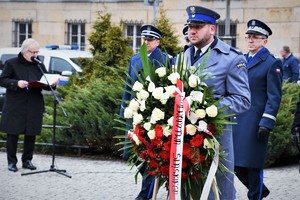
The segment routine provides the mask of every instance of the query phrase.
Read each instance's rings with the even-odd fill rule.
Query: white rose
[[[205,121],[201,120],[200,119],[198,126],[198,131],[202,131],[207,130],[207,123]]]
[[[216,106],[214,105],[212,105],[206,108],[206,112],[209,117],[216,117],[218,113],[218,110]]]
[[[141,91],[137,93],[137,98],[143,100],[145,100],[149,97],[149,93],[147,91],[143,90],[141,90]]]
[[[151,130],[147,132],[148,137],[152,140],[153,139],[155,138],[155,131],[153,130]]]
[[[160,67],[156,69],[155,72],[156,73],[157,73],[159,77],[162,77],[166,75],[166,68],[164,67]]]
[[[143,127],[148,131],[149,131],[151,127],[151,123],[147,122],[145,123],[144,123]]]
[[[203,99],[203,93],[199,91],[191,91],[190,96],[191,96],[193,101],[197,101],[201,103]]]
[[[124,118],[129,119],[133,117],[133,111],[128,107],[126,107],[124,111]]]
[[[139,105],[138,101],[137,101],[134,99],[133,98],[130,102],[128,107],[134,112],[135,112],[139,109]]]
[[[173,73],[168,76],[168,80],[169,80],[173,83],[171,84],[176,84],[178,78],[179,80],[180,78],[180,76],[178,72],[174,72],[176,73]]]
[[[195,112],[198,118],[203,119],[206,115],[206,113],[204,109],[197,109]]]
[[[189,82],[188,83],[190,87],[195,88],[199,83],[200,85],[200,78],[197,76],[193,74],[189,77]]]
[[[168,125],[172,127],[173,125],[173,116],[167,120]]]
[[[133,119],[133,124],[135,125],[141,123],[143,119],[143,116],[141,114],[135,113],[134,112]]]
[[[197,129],[194,125],[190,124],[186,125],[186,128],[187,134],[192,135],[194,135],[196,133]]]
[[[163,94],[163,87],[157,87],[157,89],[156,87],[152,93],[153,97],[158,100],[160,100]]]
[[[170,126],[165,126],[163,129],[163,135],[167,137],[170,135],[171,135],[172,131],[169,127]]]
[[[143,84],[142,84],[138,81],[136,81],[133,86],[132,89],[134,91],[141,91],[143,88]]]
[[[197,122],[198,118],[199,117],[195,114],[197,113],[191,112],[189,112],[189,114],[188,118],[192,124],[195,124]]]
[[[174,85],[169,86],[165,87],[166,92],[171,96],[174,96],[174,93],[176,89],[176,86]]]
[[[212,148],[212,147],[209,140],[206,138],[205,138],[203,142],[203,147],[206,149]]]
[[[151,94],[153,92],[155,88],[155,85],[151,80],[148,86],[148,90]]]
[[[166,92],[164,93],[163,94],[161,98],[160,97],[160,102],[164,105],[165,105],[169,98],[169,94]]]
[[[165,113],[159,109],[158,108],[154,108],[151,115],[150,119],[150,123],[154,124],[159,120],[164,119]]]
[[[142,112],[146,109],[145,100],[141,100],[143,101],[140,101],[140,111],[142,111]]]
[[[137,145],[139,145],[141,143],[136,134],[132,134],[132,138],[136,144]]]

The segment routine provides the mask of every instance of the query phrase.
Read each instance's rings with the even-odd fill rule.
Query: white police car
[[[72,50],[72,45],[69,50],[65,48],[66,46],[61,47],[57,45],[48,45],[47,48],[41,48],[40,47],[38,56],[40,59],[44,64],[48,72],[48,73],[52,74],[69,75],[75,74],[79,72],[82,72],[82,69],[77,61],[78,58],[92,58],[92,54],[91,53],[86,51]],[[0,69],[2,64],[2,66],[3,66],[5,62],[9,59],[17,56],[20,51],[20,48],[0,48]]]
[[[81,72],[82,72],[82,68],[77,60],[79,58],[91,58],[93,57],[91,53],[86,51],[79,51],[77,47],[72,46],[68,46],[48,45],[47,48],[40,48],[39,51],[38,56],[45,66],[49,74],[58,74],[63,75],[58,85],[64,85],[68,80],[67,76]],[[0,48],[0,74],[5,62],[9,59],[17,56],[20,52],[20,48]],[[3,100],[5,96],[6,89],[0,86],[0,111],[2,110]]]

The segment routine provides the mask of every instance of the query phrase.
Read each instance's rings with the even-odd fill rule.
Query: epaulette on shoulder
[[[230,49],[231,50],[235,52],[239,55],[243,55],[243,53],[239,50],[231,46]]]
[[[168,56],[170,60],[171,59],[173,58],[173,56],[165,52],[162,52],[162,55],[166,57]]]

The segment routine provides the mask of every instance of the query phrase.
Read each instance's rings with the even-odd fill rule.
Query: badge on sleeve
[[[246,63],[245,62],[241,62],[236,65],[237,68],[246,67]]]
[[[281,71],[278,67],[276,70],[277,75],[278,74],[282,73],[281,72]]]

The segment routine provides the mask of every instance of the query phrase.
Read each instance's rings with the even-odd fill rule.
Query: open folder
[[[29,86],[34,87],[44,87],[50,85],[54,85],[52,84],[60,78],[60,75],[58,74],[44,74],[39,81],[32,81],[28,83]],[[47,83],[49,82],[49,84]],[[48,82],[47,81],[48,79]]]

